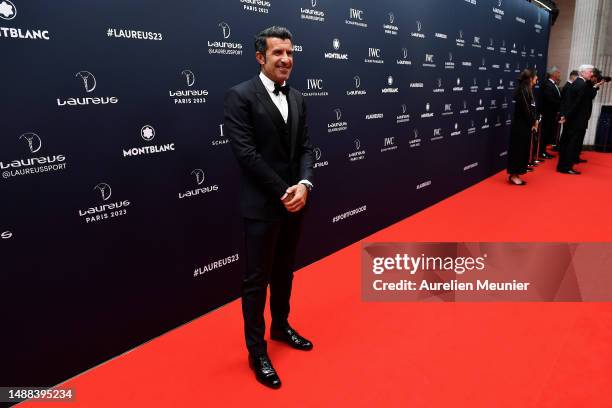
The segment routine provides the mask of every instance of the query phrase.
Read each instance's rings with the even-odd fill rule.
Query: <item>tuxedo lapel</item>
[[[298,108],[295,96],[294,91],[290,91],[287,96],[289,107],[289,112],[291,121],[290,138],[290,159],[293,160],[295,150],[296,146],[296,141],[298,129]]]
[[[258,98],[265,108],[270,118],[276,127],[280,134],[282,133],[285,126],[285,122],[280,112],[270,97],[259,77],[252,78],[256,89],[256,93]]]

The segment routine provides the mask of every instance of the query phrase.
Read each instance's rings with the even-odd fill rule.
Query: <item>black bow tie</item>
[[[282,86],[276,83],[274,85],[274,89],[273,93],[276,95],[278,95],[280,91],[281,92],[286,95],[288,95],[290,87],[287,85]]]

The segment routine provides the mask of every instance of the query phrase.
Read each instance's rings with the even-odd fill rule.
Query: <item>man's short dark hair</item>
[[[570,76],[578,76],[579,74],[577,70],[573,70],[570,72]]]
[[[287,28],[278,26],[272,26],[263,30],[255,36],[255,41],[254,43],[256,52],[260,52],[265,56],[267,49],[267,38],[278,38],[283,40],[287,39],[292,40],[292,34]]]

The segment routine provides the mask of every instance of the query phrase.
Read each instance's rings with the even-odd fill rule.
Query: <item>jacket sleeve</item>
[[[254,137],[255,131],[250,117],[251,113],[247,101],[234,89],[230,89],[226,94],[224,104],[224,126],[234,154],[242,170],[246,173],[269,193],[279,197],[279,199],[284,195],[288,186],[286,182],[266,163],[261,155],[257,150]]]
[[[300,179],[304,180],[304,179],[314,183],[313,178],[313,164],[314,160],[313,153],[313,148],[309,140],[307,120],[307,109],[303,97],[302,99],[302,108],[304,119],[304,124],[300,140],[299,151],[300,163]]]

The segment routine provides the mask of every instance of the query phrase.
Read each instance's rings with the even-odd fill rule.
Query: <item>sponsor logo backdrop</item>
[[[52,6],[41,0],[0,0],[1,79],[0,163],[1,313],[4,326],[1,355],[0,385],[52,385],[239,297],[243,256],[240,218],[238,214],[238,172],[222,124],[222,100],[226,89],[258,73],[252,43],[255,32],[274,24],[288,26],[295,36],[295,67],[290,84],[307,95],[310,135],[316,148],[315,183],[299,255],[301,267],[469,186],[504,167],[513,106],[511,97],[518,71],[529,65],[544,71],[550,21],[546,12],[522,0],[434,0],[396,1],[266,0],[192,1],[173,3],[157,0],[87,2],[67,1]]]

